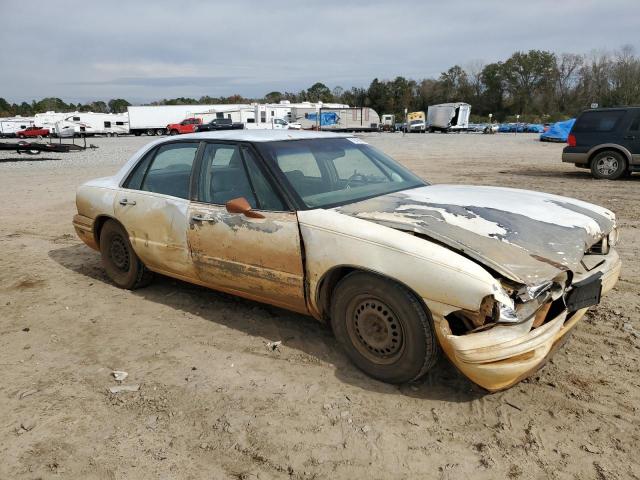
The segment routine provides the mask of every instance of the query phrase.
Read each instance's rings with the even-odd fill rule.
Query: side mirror
[[[225,206],[227,211],[230,213],[243,214],[247,217],[252,218],[266,218],[261,213],[253,211],[251,206],[247,200],[247,199],[243,197],[232,199],[226,202]]]

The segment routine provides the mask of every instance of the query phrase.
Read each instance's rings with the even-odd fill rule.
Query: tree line
[[[173,98],[149,103],[155,105],[237,103],[265,102],[276,103],[286,99],[291,102],[318,101],[370,107],[380,114],[393,113],[402,118],[405,107],[410,111],[425,111],[429,105],[458,101],[472,104],[472,119],[483,122],[491,113],[497,121],[511,121],[519,114],[521,121],[546,122],[569,118],[596,103],[601,107],[640,104],[640,60],[631,46],[624,46],[615,52],[599,52],[586,55],[567,53],[558,54],[541,50],[514,53],[506,60],[487,64],[477,61],[465,66],[454,65],[438,77],[415,80],[399,76],[391,80],[373,79],[368,88],[358,87],[344,88],[338,85],[332,89],[320,81],[307,89],[297,92],[269,92],[262,98],[248,98],[238,95],[227,97]],[[46,98],[38,102],[11,104],[0,97],[0,116],[27,115],[50,110],[61,111],[125,112],[130,103],[124,99],[115,99],[84,104],[67,104],[59,98]]]

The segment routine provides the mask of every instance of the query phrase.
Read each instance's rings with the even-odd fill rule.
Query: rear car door
[[[230,143],[206,143],[198,170],[197,195],[189,208],[189,221],[188,238],[194,265],[200,280],[211,287],[267,303],[306,313],[301,242],[296,213],[287,208],[269,178],[268,171],[261,166],[257,155],[249,146]],[[257,218],[249,217],[242,213],[230,213],[225,206],[226,202],[239,198],[245,198],[253,208],[252,212]]]
[[[625,134],[624,141],[625,139],[625,145],[631,153],[632,157],[632,165],[636,166],[635,170],[640,169],[640,109],[633,109],[631,112],[631,120],[628,128]]]
[[[148,153],[135,167],[116,196],[114,206],[115,215],[128,232],[131,243],[136,253],[143,263],[152,270],[189,279],[195,276],[187,243],[188,215],[192,171],[199,146],[199,142],[174,142],[163,144]]]

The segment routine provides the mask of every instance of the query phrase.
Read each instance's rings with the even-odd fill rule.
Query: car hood
[[[538,285],[555,277],[561,272],[578,268],[586,251],[615,227],[615,215],[605,208],[570,198],[530,191],[507,188],[455,185],[430,185],[377,197],[334,208],[338,212],[427,237],[472,258],[512,280],[530,286]]]

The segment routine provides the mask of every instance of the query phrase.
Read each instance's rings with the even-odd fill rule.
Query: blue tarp
[[[320,114],[320,126],[325,126],[334,125],[339,122],[339,117],[337,113],[333,112],[324,112]],[[309,120],[317,123],[317,113],[308,113],[305,117]]]
[[[506,124],[500,124],[499,127],[498,132],[505,133],[512,133],[516,132],[521,133],[543,133],[544,129],[543,125],[539,124],[515,123],[508,123]]]
[[[575,122],[575,119],[568,120],[554,123],[549,129],[548,131],[540,135],[540,141],[561,142],[566,142],[569,134]]]
[[[541,124],[528,124],[526,130],[529,133],[543,133],[544,131],[544,126]]]

